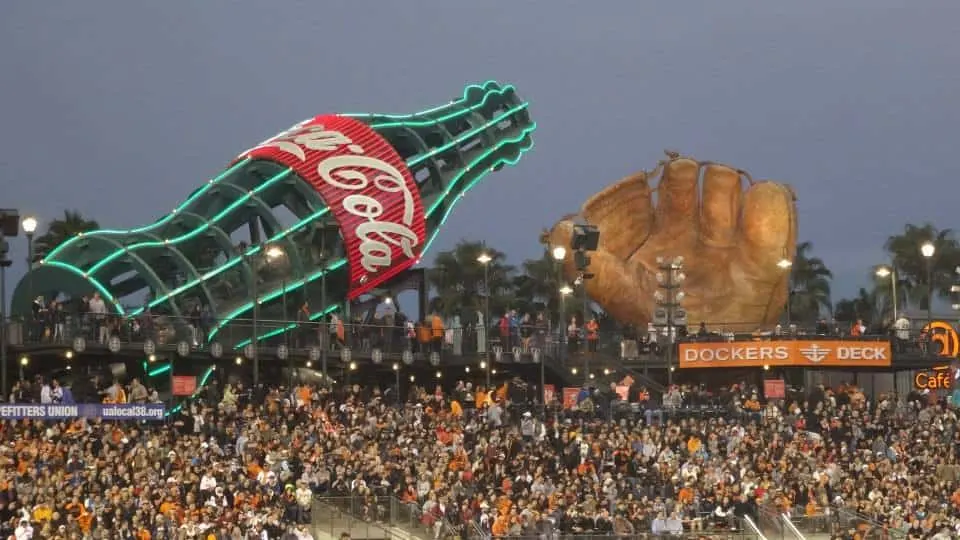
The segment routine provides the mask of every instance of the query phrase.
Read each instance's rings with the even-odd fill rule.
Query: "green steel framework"
[[[317,192],[289,169],[269,161],[241,159],[202,186],[171,212],[153,224],[129,230],[99,230],[74,237],[52,250],[32,272],[33,292],[98,292],[116,314],[133,318],[148,309],[165,311],[179,320],[186,314],[184,298],[194,298],[211,307],[216,326],[209,336],[210,341],[232,321],[249,313],[257,300],[263,307],[286,294],[302,292],[304,299],[311,296],[306,290],[326,273],[333,284],[330,304],[312,312],[309,319],[314,321],[340,307],[345,290],[336,291],[336,276],[346,271],[346,259],[337,256],[321,267],[308,257],[295,235],[308,233],[312,226],[334,222]],[[534,145],[530,134],[537,128],[528,115],[529,104],[517,98],[513,86],[490,82],[465,88],[462,97],[442,106],[411,115],[348,114],[366,123],[403,151],[409,169],[417,175],[427,215],[429,239],[423,249],[426,253],[458,199],[491,171],[515,163]],[[289,257],[289,271],[282,281],[263,288],[256,299],[248,296],[236,305],[218,301],[212,289],[218,277],[236,268],[249,292],[259,270],[255,263],[268,246],[280,246]],[[241,251],[231,238],[231,232],[258,218],[267,238]],[[198,239],[215,246],[228,258],[203,272],[196,263]],[[155,295],[148,304],[134,309],[125,308],[118,299],[146,286]],[[23,279],[13,294],[14,313],[26,314],[30,303]],[[272,210],[282,203],[298,217],[298,222],[284,227]],[[278,328],[265,329],[256,341],[266,340],[297,327],[295,322]],[[110,279],[131,273],[135,276],[120,283],[112,283]],[[177,274],[184,282],[171,284],[170,272]],[[240,349],[253,339],[234,344]],[[164,261],[164,269],[158,270],[158,260]]]

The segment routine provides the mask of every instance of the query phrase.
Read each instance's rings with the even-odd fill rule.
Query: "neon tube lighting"
[[[511,85],[490,90],[489,86],[497,84],[493,81],[489,81],[481,85],[470,85],[463,90],[463,98],[450,104],[408,116],[414,117],[454,106],[466,100],[467,94],[471,88],[480,88],[487,91],[479,103],[438,118],[412,122],[390,122],[373,124],[372,128],[381,128],[401,126],[414,127],[428,126],[466,115],[484,105],[494,95],[503,95],[516,89]],[[153,300],[147,307],[151,308],[161,304],[171,297],[239,264],[244,257],[258,252],[261,246],[255,246],[250,248],[244,256],[234,258],[198,279],[191,280],[172,291]],[[165,223],[188,204],[204,193],[211,186],[249,160],[245,159],[239,162],[196,192],[170,214],[153,225],[133,230],[135,232],[141,232]],[[420,162],[431,157],[476,134],[475,129],[458,136],[454,142],[436,149],[424,155],[416,157],[408,166],[414,166]],[[306,219],[282,231],[267,242],[274,241],[291,233],[306,225],[323,213],[315,213]],[[82,269],[69,265],[82,275],[99,290],[106,292],[107,288]],[[127,316],[135,316],[145,311],[146,307],[139,307]],[[124,310],[117,301],[112,301],[119,314],[124,315]],[[378,115],[390,118],[409,117],[398,115]],[[129,231],[114,231],[106,230],[108,234],[124,233]],[[95,234],[104,231],[93,231],[87,234]],[[72,238],[59,247],[65,246]],[[108,292],[107,297],[113,297]],[[326,209],[319,212],[326,213]]]
[[[179,236],[161,241],[146,241],[137,243],[115,251],[102,259],[87,270],[88,275],[93,275],[101,268],[127,253],[141,248],[158,247],[180,243],[196,237],[227,216],[237,208],[291,174],[293,169],[285,169],[267,180],[239,198],[208,220],[186,233]]]
[[[438,208],[439,204],[443,202],[459,181],[475,166],[507,144],[514,144],[522,141],[526,136],[535,131],[537,124],[533,123],[514,138],[506,139],[496,146],[473,161],[458,174],[451,182],[443,194],[431,207],[428,211],[428,217]],[[525,148],[520,148],[515,158],[501,158],[464,188],[462,195],[473,187],[489,173],[491,169],[502,164],[512,166],[519,162],[523,155],[533,147],[532,139],[531,144]],[[460,197],[456,197],[451,201],[442,218],[440,223],[425,246],[421,253],[421,257],[429,248],[438,235],[442,226],[450,216],[453,208]],[[280,334],[298,327],[295,322],[282,329],[276,329],[256,338],[258,342]],[[310,320],[315,320],[326,315],[333,310],[329,308],[323,312],[311,315]],[[235,347],[240,348],[252,342],[252,339],[246,339]],[[311,281],[322,275],[321,271],[316,277],[308,278],[307,282]],[[283,289],[278,294],[272,295],[271,299],[283,294]],[[210,340],[214,336],[218,328],[210,333]],[[253,307],[251,302],[248,308],[246,305],[243,309],[249,309]],[[219,326],[225,325],[230,321],[226,321]],[[345,259],[339,262],[346,263]]]
[[[117,235],[143,233],[159,227],[167,223],[179,212],[203,195],[213,186],[249,162],[251,158],[245,158],[236,163],[202,186],[197,191],[176,207],[174,211],[152,224],[127,230],[100,229],[95,231],[91,231],[80,236],[69,239],[47,254],[43,261],[49,260],[80,237],[90,235]],[[499,84],[493,80],[489,80],[479,85],[473,84],[464,88],[461,98],[450,103],[415,113],[403,115],[380,114],[376,115],[368,114],[347,114],[343,116],[360,117],[371,117],[375,116],[396,119],[406,119],[433,113],[444,109],[453,107],[467,100],[467,94],[475,87],[489,92],[489,87]],[[487,101],[485,96],[480,106]],[[513,87],[509,85],[503,90]]]
[[[125,230],[100,229],[84,233],[70,238],[56,247],[43,258],[41,262],[48,261],[64,249],[82,238],[99,235],[120,235],[144,233],[162,226],[172,220],[175,215],[200,197],[212,187],[248,163],[251,158],[246,158],[239,161],[206,183],[171,212],[152,224],[133,229]]]

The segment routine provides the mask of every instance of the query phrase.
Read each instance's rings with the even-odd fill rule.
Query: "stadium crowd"
[[[635,384],[630,393],[643,415],[610,400],[607,389],[582,391],[573,409],[535,407],[523,382],[515,380],[489,393],[463,382],[448,390],[412,388],[399,406],[389,392],[355,386],[327,390],[310,387],[249,389],[241,385],[210,386],[193,402],[163,423],[7,421],[0,428],[0,532],[3,538],[171,540],[175,539],[310,538],[311,504],[315,496],[353,497],[370,520],[384,519],[386,497],[418,509],[419,520],[434,536],[491,537],[572,535],[651,536],[724,534],[742,527],[741,518],[769,511],[815,515],[843,508],[865,515],[910,539],[954,538],[960,535],[960,432],[954,410],[923,395],[866,397],[855,388],[816,389],[764,404],[753,387],[740,385],[709,394],[698,388],[676,387],[657,405]],[[40,400],[46,381],[20,385],[16,400]],[[865,533],[843,525],[832,530],[836,538],[865,538]],[[721,405],[722,414],[702,414],[705,400]]]

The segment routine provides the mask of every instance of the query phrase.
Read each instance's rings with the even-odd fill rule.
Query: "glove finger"
[[[795,195],[788,186],[768,181],[756,183],[748,189],[744,198],[741,227],[741,241],[742,256],[755,267],[756,271],[760,276],[784,271],[776,265],[784,257],[792,260],[796,242],[796,228]]]
[[[600,233],[599,248],[621,259],[625,259],[644,243],[651,231],[653,218],[653,209],[647,173],[642,171],[626,177],[591,197],[582,207],[582,214],[589,224],[596,225]]]
[[[700,237],[706,245],[718,247],[729,247],[735,243],[742,194],[740,173],[731,167],[719,164],[708,164],[704,167],[700,221]]]
[[[587,281],[587,294],[594,301],[603,307],[605,311],[618,320],[634,322],[650,320],[650,300],[653,291],[650,287],[650,277],[643,274],[633,265],[602,248],[597,251],[589,253],[590,263],[585,271],[595,276]],[[570,244],[573,228],[573,221],[565,220],[555,225],[548,235],[549,244],[555,246],[561,245],[568,248],[562,267],[565,278],[571,283],[575,280],[578,274]],[[579,289],[573,294],[581,294]]]
[[[699,214],[698,193],[698,178],[699,166],[696,161],[685,158],[677,158],[670,161],[666,164],[657,190],[657,205],[655,223],[655,227],[658,233],[669,231],[671,236],[676,235],[686,236],[694,233]]]

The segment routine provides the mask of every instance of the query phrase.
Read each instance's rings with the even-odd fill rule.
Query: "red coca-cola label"
[[[317,190],[339,223],[350,265],[350,284],[348,299],[356,298],[416,263],[425,240],[426,230],[424,212],[418,188],[403,159],[385,139],[367,125],[352,118],[334,115],[322,115],[301,123],[245,152],[240,156],[271,160],[288,166]]]

